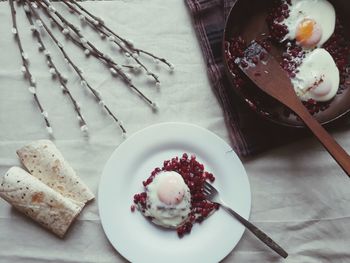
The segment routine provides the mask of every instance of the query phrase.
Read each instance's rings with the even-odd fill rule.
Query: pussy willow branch
[[[29,8],[30,13],[29,15],[32,20],[31,15],[35,17],[41,24],[50,37],[57,46],[67,62],[71,65],[73,69],[79,77],[81,81],[82,86],[86,87],[91,93],[95,98],[97,101],[107,112],[118,125],[124,134],[126,134],[126,131],[122,124],[115,115],[110,109],[104,102],[102,97],[99,92],[92,87],[88,82],[83,75],[81,70],[79,68],[73,61],[70,57],[65,50],[63,46],[57,39],[46,24],[40,17],[32,7],[29,2],[30,1],[25,0],[27,5]],[[40,35],[39,33],[39,38],[41,39]]]
[[[85,120],[81,112],[80,106],[68,88],[66,84],[67,80],[66,79],[61,73],[56,66],[52,58],[43,41],[39,32],[35,26],[32,17],[30,9],[26,2],[24,7],[25,13],[32,30],[33,35],[36,39],[39,45],[39,51],[43,52],[45,56],[50,73],[54,76],[56,76],[61,86],[62,90],[64,94],[68,95],[69,98],[78,116],[79,123],[82,131],[87,131],[87,125]]]
[[[48,119],[48,113],[46,112],[41,104],[36,92],[36,82],[29,69],[29,63],[28,58],[23,48],[17,25],[16,15],[16,11],[14,6],[14,2],[13,0],[9,0],[9,4],[11,9],[12,23],[13,21],[12,34],[13,32],[15,38],[21,55],[22,63],[22,73],[23,71],[25,77],[28,81],[30,85],[29,90],[29,91],[33,96],[36,103],[44,119],[48,133],[51,135],[53,133],[51,125]]]
[[[133,59],[140,67],[141,68],[145,70],[146,74],[153,78],[156,83],[157,87],[160,83],[159,77],[148,69],[138,58],[138,54],[134,53],[130,54],[130,50],[125,46],[124,42],[120,42],[121,40],[117,41],[115,37],[105,31],[101,24],[100,20],[93,19],[88,16],[84,15],[83,12],[78,9],[69,2],[66,0],[62,0],[62,2],[73,12],[80,16],[79,17],[83,18],[91,28],[95,29],[95,32],[99,32],[103,37],[107,37],[110,41],[116,44],[120,49],[122,51],[127,55]]]
[[[83,7],[77,1],[73,0],[68,0],[75,5],[82,11],[96,21],[98,21],[100,26],[125,44],[125,45],[131,52],[142,53],[151,57],[156,60],[166,64],[172,71],[175,67],[164,58],[159,57],[147,51],[134,47],[133,43],[132,43],[119,35],[112,30],[106,25],[105,24],[102,19],[94,15]]]
[[[133,90],[150,105],[153,109],[157,110],[157,105],[153,102],[138,89],[132,82],[130,78],[114,60],[110,57],[99,50],[89,41],[81,34],[79,29],[67,20],[58,12],[46,1],[34,0],[44,11],[44,12],[62,31],[68,38],[78,40],[72,42],[76,44],[80,42],[79,46],[87,50],[101,61],[107,66],[108,66],[111,72],[114,76],[118,75],[121,76],[123,81],[127,83],[129,87]],[[58,22],[56,18],[52,14],[54,13],[62,23]],[[70,34],[73,32],[79,40]]]

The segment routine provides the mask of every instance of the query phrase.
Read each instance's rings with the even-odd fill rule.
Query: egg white
[[[282,23],[287,26],[289,32],[282,41],[287,40],[287,39],[292,40],[296,38],[297,29],[299,24],[306,19],[312,19],[319,25],[322,30],[322,36],[320,40],[317,45],[317,47],[321,47],[331,36],[333,33],[335,28],[336,16],[335,10],[332,4],[326,0],[292,0],[289,8],[290,10],[289,17],[285,19]]]
[[[152,222],[160,226],[168,228],[176,228],[182,225],[188,218],[189,214],[191,210],[191,196],[190,191],[188,187],[185,183],[182,177],[178,173],[174,172],[162,172],[157,174],[151,183],[146,187],[147,199],[146,198],[147,209],[143,212],[145,216],[151,218]],[[164,176],[175,176],[173,175],[181,177],[181,183],[184,190],[184,194],[183,198],[180,203],[168,205],[160,201],[157,193],[158,191],[159,183]]]
[[[302,63],[298,68],[299,71],[294,78],[291,79],[293,85],[296,93],[304,102],[310,99],[314,99],[316,101],[327,101],[333,98],[337,93],[339,86],[340,78],[338,69],[332,57],[329,52],[322,48],[318,48],[308,53],[307,53]],[[311,88],[315,82],[318,82],[322,79],[323,82],[327,82],[331,87],[330,93],[320,96]]]

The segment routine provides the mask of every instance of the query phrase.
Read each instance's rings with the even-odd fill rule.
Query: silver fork
[[[213,186],[207,182],[205,182],[204,185],[204,192],[206,196],[207,199],[212,202],[219,204],[222,208],[233,216],[248,229],[258,238],[273,250],[285,259],[288,255],[288,253],[281,247],[275,242],[266,234],[264,232],[247,220],[245,219],[232,209],[226,205],[226,203],[220,198],[218,190]]]

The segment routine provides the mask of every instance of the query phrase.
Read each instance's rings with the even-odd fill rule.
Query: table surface
[[[281,259],[268,249],[251,234],[246,231],[238,245],[222,262],[349,262],[350,220],[350,181],[315,139],[308,138],[259,155],[244,161],[251,185],[252,197],[252,208],[250,220],[268,233],[291,254],[285,261]],[[130,134],[155,123],[174,121],[194,123],[210,130],[230,143],[221,109],[207,79],[205,64],[184,2],[177,0],[127,0],[110,1],[86,1],[83,5],[103,17],[106,23],[123,35],[133,40],[136,45],[166,58],[175,65],[176,71],[171,75],[165,67],[155,68],[160,76],[162,85],[160,91],[153,87],[142,77],[137,77],[136,82],[140,89],[159,104],[160,110],[155,113],[123,84],[115,80],[103,66],[93,58],[86,58],[67,42],[65,46],[69,52],[79,63],[95,88],[101,92],[106,102],[121,119]],[[65,71],[70,80],[70,87],[74,96],[78,99],[89,126],[89,138],[83,137],[78,126],[76,115],[66,97],[62,95],[58,84],[51,79],[43,57],[37,52],[35,43],[32,38],[22,9],[17,14],[20,34],[23,38],[24,46],[30,58],[30,66],[38,82],[38,93],[49,115],[55,134],[54,142],[82,178],[96,194],[102,169],[110,154],[123,140],[118,128],[89,95],[79,87],[79,82],[47,37],[44,38],[60,68]],[[0,201],[0,262],[126,262],[109,243],[102,229],[96,200],[87,206],[64,240],[58,239],[12,209],[6,202]],[[20,57],[11,33],[11,17],[8,2],[0,2],[0,64],[0,174],[15,165],[20,165],[15,150],[30,141],[48,137],[43,121],[34,104],[20,71]],[[350,152],[349,126],[344,122],[344,128],[332,133],[342,146]],[[98,41],[98,36],[84,28],[90,40]],[[114,55],[117,51],[99,41],[106,51]]]

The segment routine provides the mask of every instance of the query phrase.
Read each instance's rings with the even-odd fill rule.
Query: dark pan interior
[[[265,20],[272,5],[275,0],[238,0],[231,10],[226,23],[224,37],[224,41],[229,40],[234,36],[241,35],[248,43],[253,40],[260,39],[270,32],[269,31]],[[252,108],[264,117],[277,123],[293,127],[304,127],[303,123],[293,114],[288,115],[284,114],[285,110],[284,106],[275,101],[263,92],[252,83],[250,83],[245,91],[235,90],[244,100],[249,101]],[[324,125],[346,114],[350,109],[350,77],[348,82],[347,80],[344,85],[345,87],[343,93],[336,96],[331,102],[328,108],[315,114],[315,118]],[[350,0],[332,0],[331,2],[335,7],[337,16],[345,28],[345,32],[350,33]],[[283,51],[278,45],[273,45],[270,52],[279,60]],[[226,58],[224,58],[226,70],[229,77],[232,82],[232,75],[229,70]],[[263,105],[260,99],[264,96]],[[348,37],[350,39],[350,34]]]

